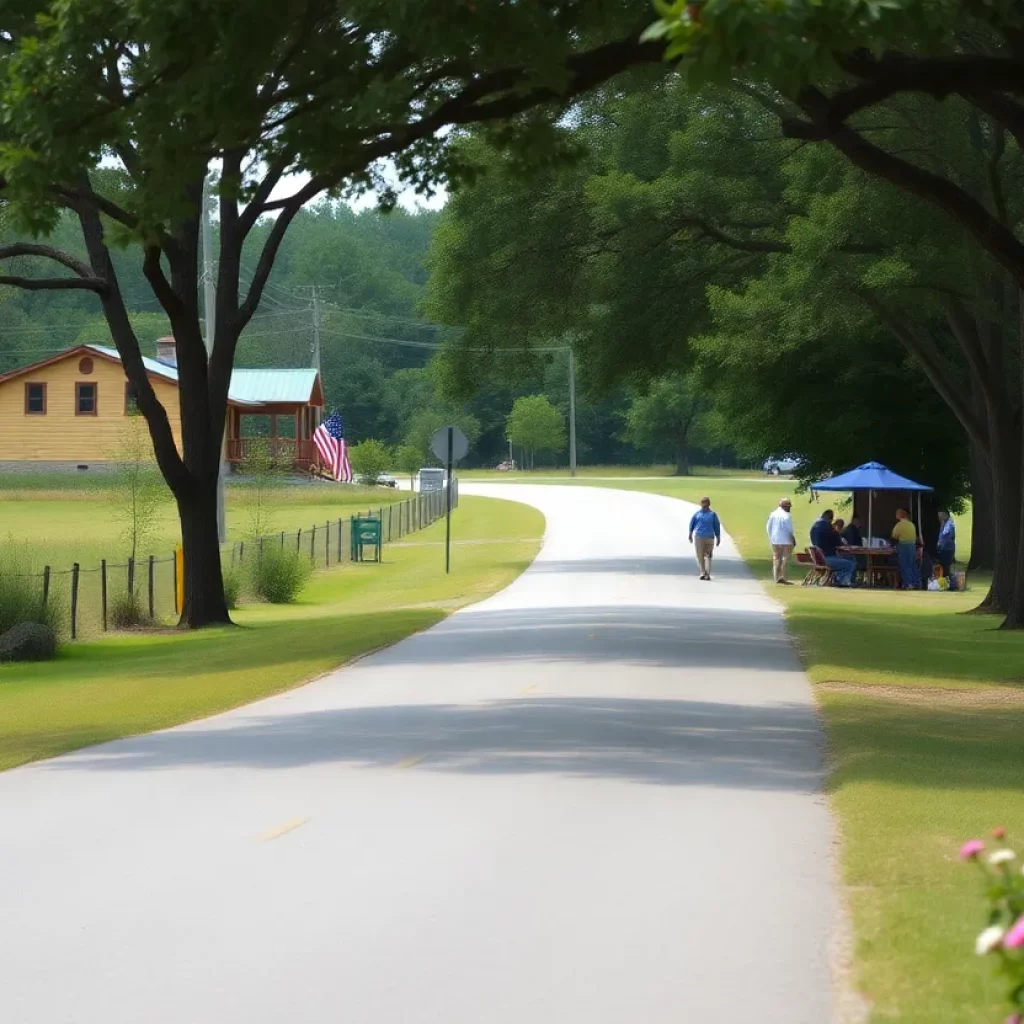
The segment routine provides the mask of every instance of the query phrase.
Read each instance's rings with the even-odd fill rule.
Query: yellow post
[[[185,583],[184,562],[183,547],[178,547],[175,551],[175,568],[176,592],[175,597],[176,605],[175,610],[177,614],[181,614],[184,606]]]

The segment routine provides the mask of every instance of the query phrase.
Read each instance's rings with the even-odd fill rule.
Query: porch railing
[[[227,455],[229,463],[244,463],[252,454],[254,446],[269,444],[272,456],[277,463],[288,463],[302,467],[308,467],[316,457],[315,447],[312,441],[307,439],[279,438],[228,438]]]

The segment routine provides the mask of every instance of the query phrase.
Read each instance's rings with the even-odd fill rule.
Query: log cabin
[[[0,375],[0,469],[104,469],[114,464],[124,421],[135,412],[132,392],[116,349],[87,344],[76,346],[40,362]],[[225,459],[235,468],[244,463],[256,433],[269,438],[277,462],[305,472],[318,459],[311,435],[318,424],[324,402],[321,380],[316,369],[234,369],[230,385],[224,445]],[[146,370],[157,396],[166,409],[179,450],[181,443],[177,369],[173,337],[158,340],[155,358],[143,358]]]

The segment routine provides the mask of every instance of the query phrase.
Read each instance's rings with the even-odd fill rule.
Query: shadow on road
[[[433,629],[376,655],[363,669],[367,671],[399,665],[420,666],[456,665],[470,661],[486,663],[517,661],[599,663],[605,666],[664,666],[682,669],[756,669],[768,672],[799,670],[798,660],[776,612],[749,610],[723,602],[718,608],[673,608],[662,605],[613,605],[490,610],[474,609],[454,616]]]
[[[415,770],[486,774],[546,773],[555,776],[610,778],[645,784],[815,792],[821,787],[819,735],[811,708],[794,704],[755,706],[679,700],[590,699],[540,698],[470,705],[428,704],[327,710],[269,716],[247,723],[164,732],[93,749],[75,757],[51,762],[52,770],[154,771],[191,765],[278,769],[326,763],[388,769],[411,754],[422,758]]]
[[[547,560],[539,559],[532,564],[530,573],[595,573],[667,576],[696,581],[698,573],[695,556],[690,552],[682,556],[646,556],[600,559],[591,558]],[[717,580],[752,579],[750,572],[742,560],[732,557],[713,558],[712,573]],[[707,588],[713,590],[715,580]]]

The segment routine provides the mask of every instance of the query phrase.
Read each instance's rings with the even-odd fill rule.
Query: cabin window
[[[97,385],[94,383],[88,383],[78,382],[76,385],[76,415],[97,415]]]
[[[34,383],[30,382],[25,385],[25,413],[33,415],[46,415],[46,383]]]
[[[126,382],[125,389],[125,415],[130,416],[134,416],[139,414],[137,396],[137,392],[134,386],[130,382]]]

